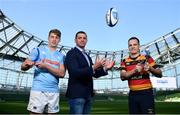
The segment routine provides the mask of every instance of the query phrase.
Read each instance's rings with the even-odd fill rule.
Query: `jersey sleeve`
[[[150,55],[148,61],[148,62],[151,67],[155,67],[156,65],[154,60]]]
[[[64,54],[63,56],[62,54],[62,61],[61,59],[60,64],[64,64],[65,58]]]
[[[37,48],[33,48],[31,52],[32,53],[30,53],[28,58],[32,61],[35,62],[38,60],[39,56],[39,49]]]
[[[125,59],[121,62],[120,67],[123,69],[121,70],[125,70]]]
[[[64,64],[65,58],[66,57],[62,54],[61,53],[59,63],[62,64]]]

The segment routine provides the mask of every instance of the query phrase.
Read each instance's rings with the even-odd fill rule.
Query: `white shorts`
[[[29,103],[27,109],[28,110],[35,113],[55,113],[59,112],[59,93],[51,93],[39,91],[32,91],[30,92]]]

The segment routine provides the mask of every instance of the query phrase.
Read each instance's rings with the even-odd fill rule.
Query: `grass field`
[[[113,94],[96,94],[94,98],[94,101],[91,114],[128,114],[128,97],[127,95]],[[6,91],[0,90],[0,114],[26,114],[30,113],[26,110],[28,102],[29,96],[29,92],[24,92],[10,91]],[[171,91],[161,92],[156,93],[156,100],[159,100],[155,102],[156,114],[180,114],[180,102],[166,102],[162,101],[168,98],[179,97],[180,95],[179,90],[175,91]],[[67,101],[67,99],[64,94],[61,94],[60,106],[60,114],[68,114],[69,112],[69,107]]]
[[[95,114],[128,114],[128,105],[127,101],[118,100],[114,101],[104,100],[99,101],[95,100],[93,104],[92,112],[90,113]],[[6,101],[2,102],[1,100],[0,105],[0,114],[26,114],[29,112],[26,110],[27,104],[27,102],[23,102],[21,101],[17,102],[13,101],[5,102]],[[180,114],[180,102],[156,102],[156,113],[159,114]],[[69,109],[68,106],[67,101],[61,101],[60,103],[61,111],[58,113],[63,114],[68,114]]]

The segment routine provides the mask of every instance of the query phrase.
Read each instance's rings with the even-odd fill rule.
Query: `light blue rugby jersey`
[[[51,92],[59,92],[59,88],[58,86],[59,82],[59,78],[54,76],[54,75],[50,73],[46,70],[42,69],[40,69],[35,66],[35,70],[34,75],[32,87],[31,89],[34,90],[38,91]],[[57,50],[52,52],[47,46],[40,46],[42,47],[35,48],[32,50],[29,56],[29,59],[35,62],[44,61],[42,62],[46,63],[55,68],[58,68],[59,66],[59,64],[64,64],[64,55],[58,51]]]

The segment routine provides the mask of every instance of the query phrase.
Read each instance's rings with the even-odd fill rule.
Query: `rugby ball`
[[[118,13],[116,9],[115,8],[111,8],[107,11],[106,16],[106,22],[108,26],[112,27],[116,25],[118,21]]]

